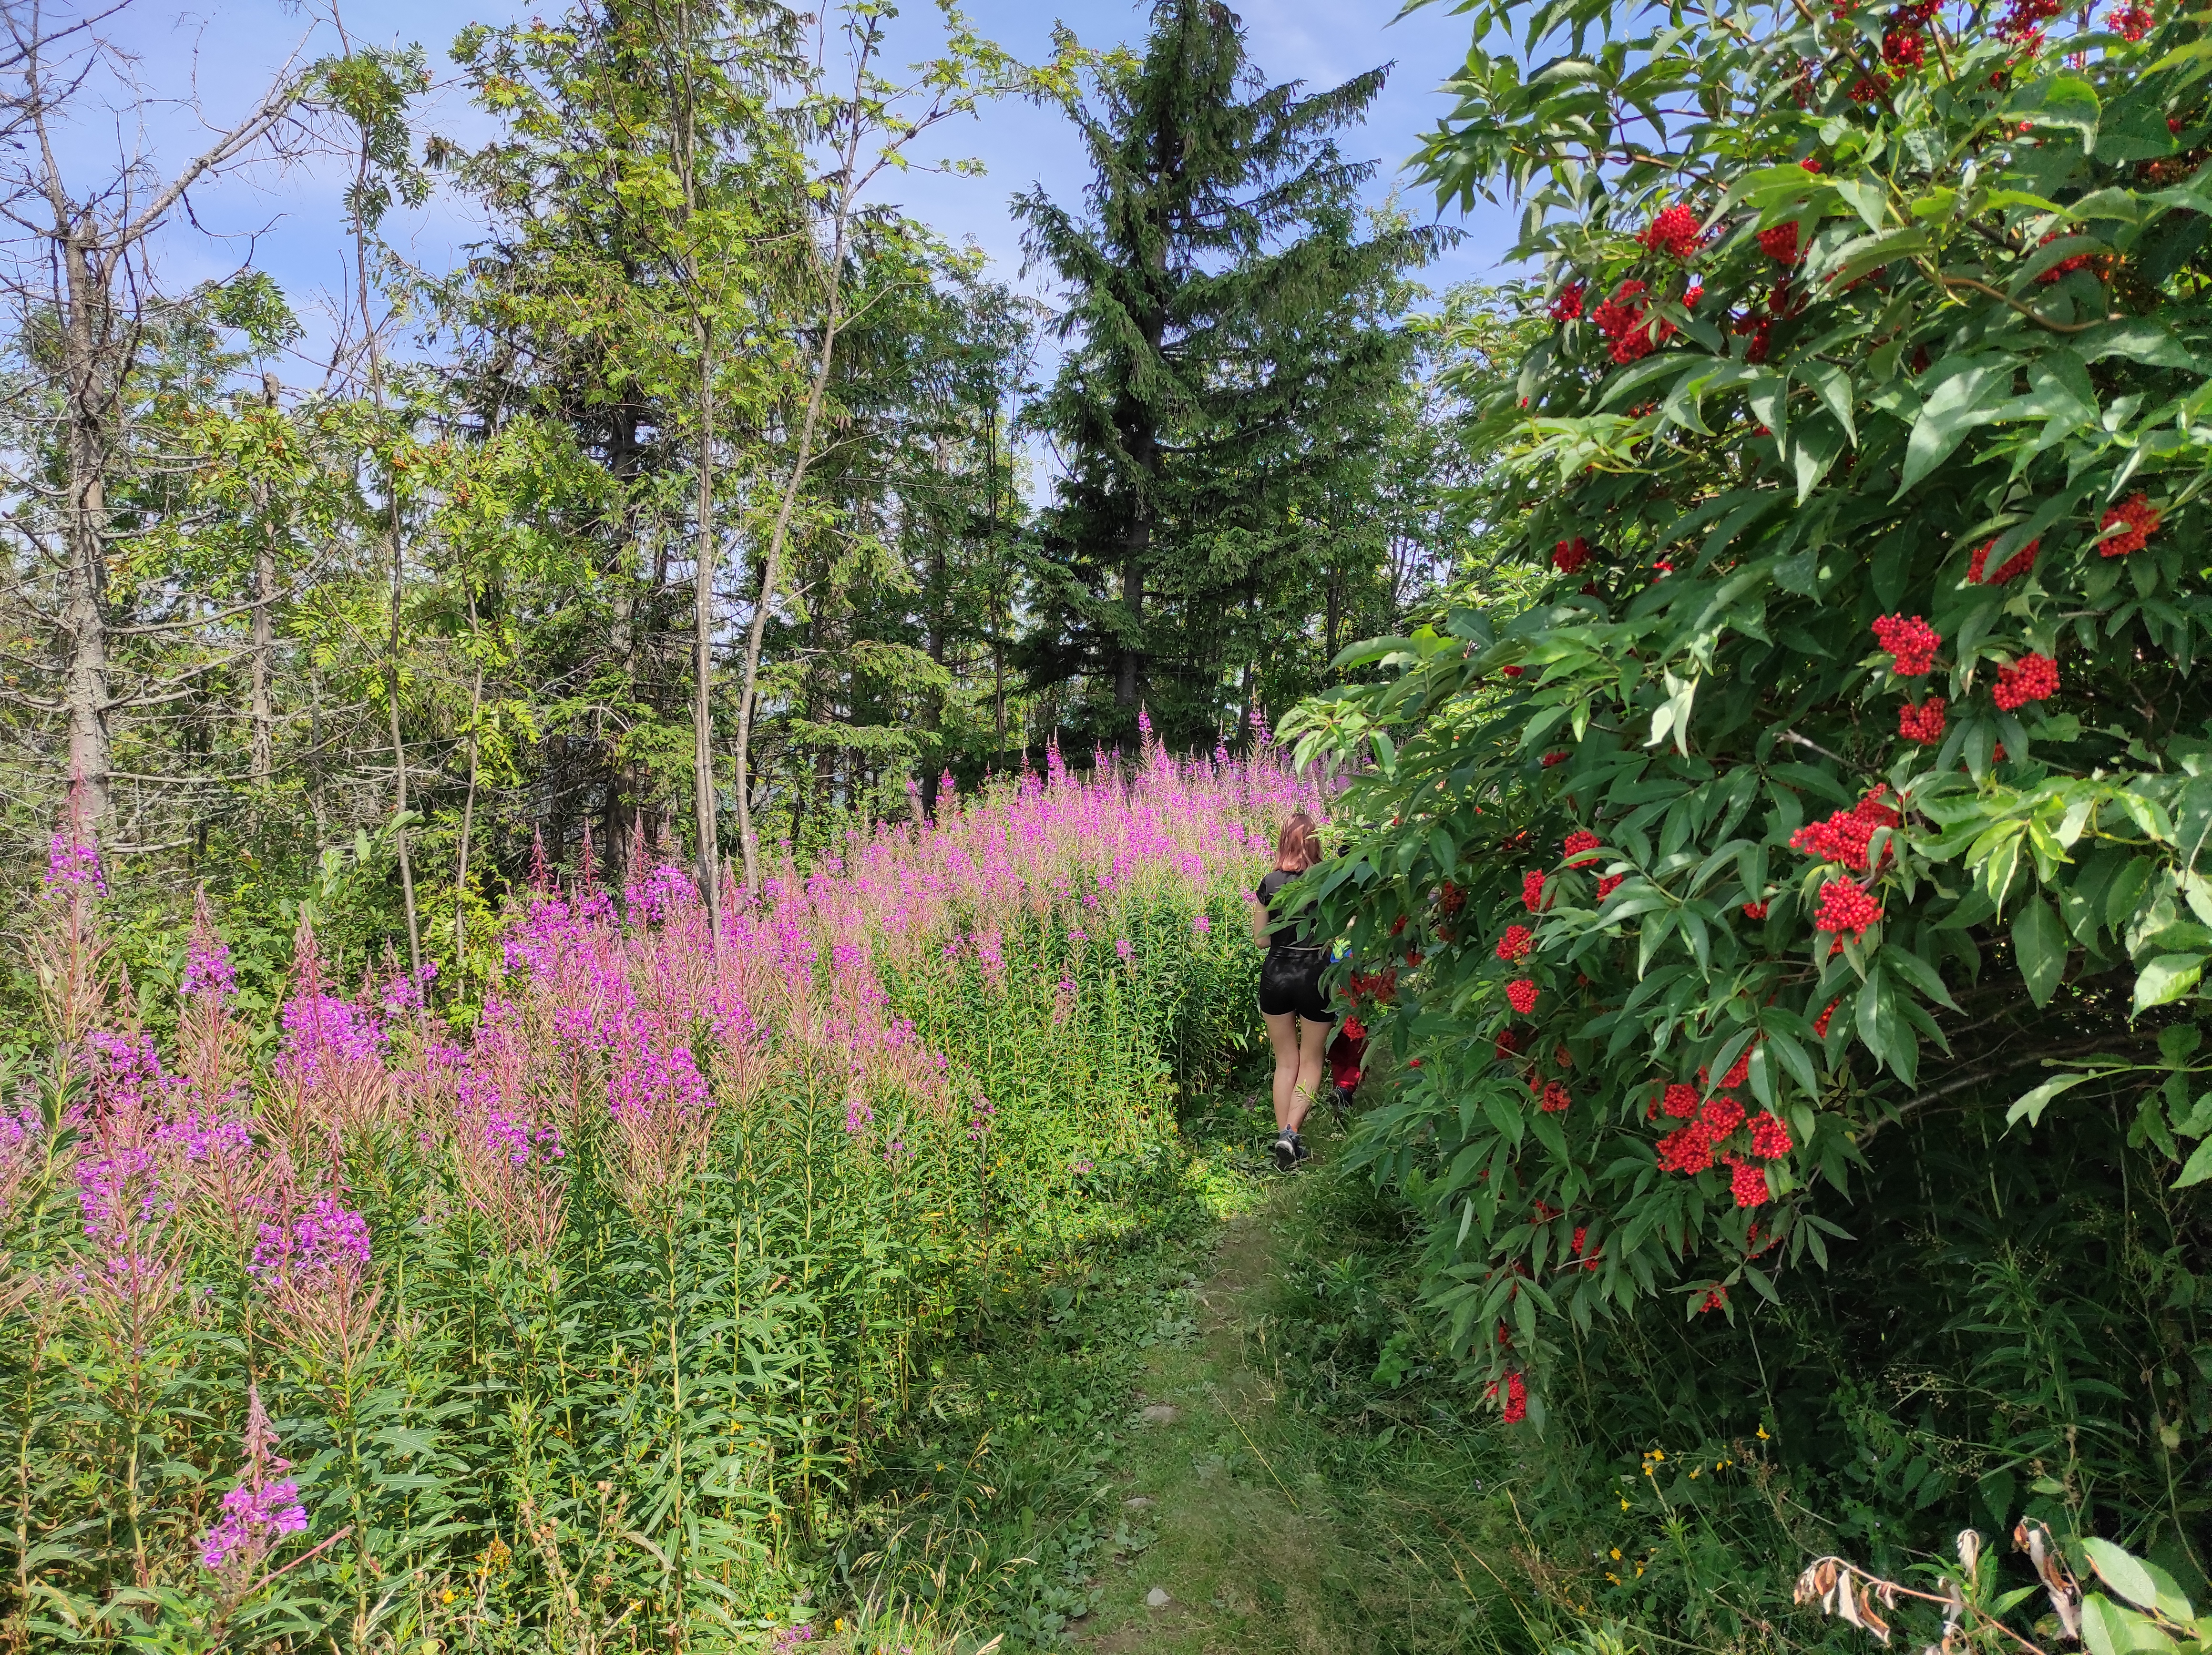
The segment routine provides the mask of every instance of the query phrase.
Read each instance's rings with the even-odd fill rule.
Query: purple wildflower
[[[370,1245],[365,1218],[330,1197],[320,1197],[308,1214],[288,1226],[263,1223],[247,1271],[267,1289],[325,1282],[334,1276],[357,1274],[371,1262]]]
[[[50,840],[49,863],[44,882],[44,895],[57,900],[90,888],[87,894],[96,896],[106,895],[103,870],[96,845],[80,835],[75,823],[55,830]]]
[[[228,945],[211,932],[204,934],[196,924],[181,984],[181,994],[188,999],[204,993],[215,996],[220,1003],[228,1003],[236,995],[236,982]]]
[[[226,1493],[222,1502],[222,1516],[201,1542],[201,1563],[210,1573],[231,1573],[242,1582],[257,1573],[262,1562],[283,1537],[304,1532],[309,1525],[295,1481],[271,1479],[289,1469],[289,1462],[276,1454],[276,1436],[258,1397],[258,1387],[251,1387],[240,1482]]]

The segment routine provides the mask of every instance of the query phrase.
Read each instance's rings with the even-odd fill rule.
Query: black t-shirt
[[[1279,921],[1269,930],[1270,949],[1295,948],[1318,949],[1326,945],[1317,934],[1319,903],[1310,903],[1295,914],[1285,917],[1273,913],[1274,897],[1298,875],[1279,869],[1268,872],[1255,891],[1261,904],[1269,910],[1271,918]]]

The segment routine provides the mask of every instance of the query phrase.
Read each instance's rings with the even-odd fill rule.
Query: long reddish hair
[[[1275,865],[1279,871],[1296,873],[1312,868],[1322,858],[1317,826],[1309,814],[1302,810],[1293,814],[1284,825],[1279,835]]]

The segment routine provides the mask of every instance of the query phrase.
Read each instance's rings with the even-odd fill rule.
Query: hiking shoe
[[[1302,1147],[1299,1143],[1296,1134],[1286,1131],[1280,1134],[1272,1145],[1272,1152],[1277,1169],[1285,1172],[1293,1170],[1301,1157]]]
[[[1334,1118],[1340,1122],[1347,1118],[1351,1111],[1353,1096],[1353,1088],[1338,1084],[1333,1088],[1330,1095],[1330,1104]]]
[[[1289,1137],[1294,1153],[1294,1164],[1301,1164],[1310,1159],[1310,1151],[1300,1134],[1293,1133]]]

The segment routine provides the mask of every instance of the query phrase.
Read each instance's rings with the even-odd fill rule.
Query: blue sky
[[[143,0],[108,26],[110,37],[136,56],[135,81],[91,88],[101,103],[78,118],[70,146],[88,169],[111,163],[118,141],[149,149],[167,167],[188,153],[208,128],[246,107],[295,48],[312,57],[336,48],[332,23],[273,0],[217,0],[182,9],[171,0]],[[1397,64],[1364,129],[1347,136],[1349,153],[1383,162],[1371,191],[1378,200],[1395,186],[1419,215],[1431,212],[1429,197],[1397,169],[1446,105],[1436,88],[1464,52],[1467,23],[1437,4],[1392,23],[1397,0],[1244,0],[1252,58],[1270,78],[1328,85],[1384,61]],[[343,304],[349,258],[343,233],[342,172],[333,158],[313,156],[194,191],[194,227],[181,227],[162,247],[163,282],[176,287],[235,269],[248,258],[278,278],[309,322],[311,339],[328,335],[316,313]],[[1009,281],[1017,276],[1020,249],[1006,207],[1012,192],[1040,184],[1056,198],[1073,200],[1085,181],[1081,157],[1066,122],[1049,110],[1004,102],[943,129],[943,153],[980,158],[988,170],[981,179],[908,173],[883,192],[954,240],[975,239]],[[503,0],[377,0],[342,13],[355,39],[425,45],[441,85],[423,103],[422,123],[466,142],[487,130],[453,85],[446,47],[467,21],[500,21],[556,9]],[[1124,0],[1073,0],[1055,8],[1025,0],[974,0],[969,15],[981,30],[1026,60],[1046,57],[1055,18],[1066,22],[1087,45],[1141,43],[1149,9]],[[387,220],[386,233],[422,266],[446,269],[481,232],[463,203],[441,198]],[[1464,221],[1467,241],[1428,276],[1431,284],[1496,274],[1513,227],[1508,213],[1488,209]],[[911,3],[898,24],[915,58],[927,50],[933,9]],[[309,365],[301,361],[284,376],[301,385]]]

